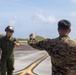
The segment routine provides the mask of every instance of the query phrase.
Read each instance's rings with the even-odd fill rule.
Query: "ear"
[[[69,34],[71,31],[71,29],[69,29]]]

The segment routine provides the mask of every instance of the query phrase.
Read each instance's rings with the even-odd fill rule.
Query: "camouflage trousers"
[[[52,75],[76,75],[76,70],[71,67],[71,68],[64,69],[57,67],[53,65],[52,68]]]

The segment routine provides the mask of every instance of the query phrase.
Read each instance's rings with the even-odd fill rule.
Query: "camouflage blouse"
[[[58,38],[52,39],[48,39],[35,43],[29,43],[29,45],[30,45],[34,48],[41,50],[46,50],[51,57],[52,69],[52,75],[76,75],[76,41],[67,36],[59,36]]]

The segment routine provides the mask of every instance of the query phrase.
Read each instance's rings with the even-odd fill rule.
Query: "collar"
[[[67,35],[61,35],[58,37],[70,37]]]
[[[65,38],[66,37],[70,37],[67,35],[61,35],[58,37],[60,40]]]

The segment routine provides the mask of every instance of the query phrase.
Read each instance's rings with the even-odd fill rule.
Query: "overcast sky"
[[[29,34],[32,33],[36,33],[34,34],[38,35],[48,38],[54,38],[58,36],[57,28],[57,24],[59,20],[64,19],[66,19],[70,21],[72,25],[72,27],[71,25],[72,30],[70,34],[70,37],[75,38],[76,38],[76,0],[0,0],[0,33],[3,34],[1,33],[5,34],[4,28],[5,30],[6,26],[10,25],[14,27],[15,33],[14,31],[14,36],[20,38],[28,38]]]

